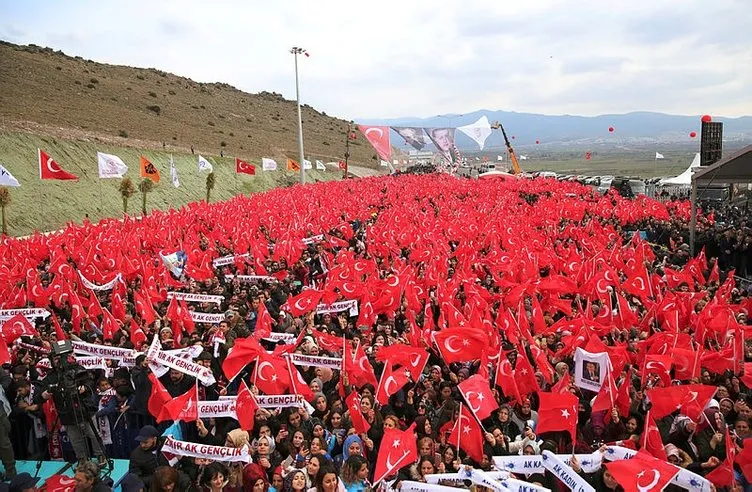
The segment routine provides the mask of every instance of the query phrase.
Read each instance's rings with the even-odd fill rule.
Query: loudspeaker
[[[702,122],[700,155],[701,155],[700,166],[708,166],[713,164],[720,160],[722,156],[722,146],[723,122]]]

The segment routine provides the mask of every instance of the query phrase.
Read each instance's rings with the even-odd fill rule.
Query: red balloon
[[[541,142],[538,140],[536,140],[535,143],[538,144]]]
[[[698,134],[694,131],[693,131],[689,133],[689,135],[691,138],[695,138],[697,135]]]
[[[615,127],[609,127],[608,130],[609,132],[613,133],[615,129],[613,128]]]
[[[711,122],[712,121],[712,117],[709,115],[703,115],[701,119],[702,122],[707,123]]]

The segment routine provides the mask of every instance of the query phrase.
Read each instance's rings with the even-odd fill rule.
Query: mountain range
[[[699,139],[702,115],[683,116],[652,112],[633,112],[625,114],[608,114],[596,116],[550,115],[488,110],[484,109],[465,114],[449,114],[425,118],[413,117],[402,117],[390,119],[358,119],[358,123],[395,126],[430,127],[457,127],[473,123],[483,116],[487,117],[489,122],[500,121],[510,138],[514,137],[511,145],[518,147],[541,145],[550,147],[603,146],[639,147],[643,145],[692,146],[699,145]],[[724,141],[730,146],[735,147],[752,142],[752,115],[735,118],[714,117],[714,121],[724,122]],[[501,148],[504,144],[501,132],[493,132],[486,142],[486,149]],[[456,142],[459,148],[478,149],[477,144],[458,131]],[[404,147],[402,139],[392,131],[392,145]],[[689,137],[692,131],[696,132],[696,138]]]

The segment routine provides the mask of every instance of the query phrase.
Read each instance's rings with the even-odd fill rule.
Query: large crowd
[[[119,486],[125,491],[353,491],[382,489],[565,490],[586,485],[595,490],[752,490],[752,340],[750,292],[738,286],[732,269],[746,269],[751,235],[737,232],[728,218],[717,250],[709,245],[692,258],[688,250],[689,203],[597,194],[582,184],[541,179],[465,180],[443,175],[402,176],[298,186],[211,205],[200,203],[143,217],[70,225],[61,232],[18,240],[4,237],[0,249],[1,346],[0,457],[12,492],[34,490],[38,480],[15,469],[15,460],[67,460],[74,463],[75,483],[48,479],[47,490],[105,491],[114,486],[103,475],[110,459],[129,459],[130,472]],[[709,231],[721,218],[702,212],[698,227]],[[57,353],[69,339],[76,354]]]

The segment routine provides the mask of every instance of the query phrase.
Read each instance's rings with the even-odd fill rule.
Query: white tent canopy
[[[692,175],[695,169],[700,167],[700,153],[696,153],[694,158],[691,164],[684,172],[677,176],[670,178],[666,178],[662,179],[658,184],[668,186],[679,185],[684,185],[688,186],[692,184],[691,183]]]

